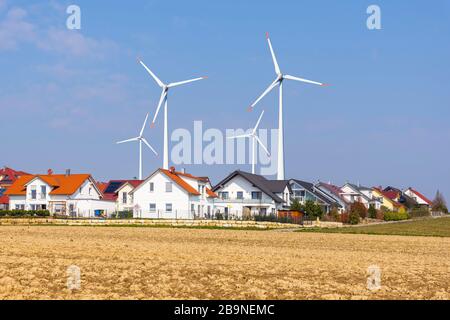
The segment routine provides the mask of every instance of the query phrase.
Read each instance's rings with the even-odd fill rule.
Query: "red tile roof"
[[[3,178],[4,179],[0,180],[0,184],[11,184],[15,182],[20,176],[28,175],[30,174],[23,171],[19,171],[12,169],[8,167],[4,167],[0,169],[0,176],[3,176]]]
[[[430,205],[432,205],[432,201],[430,200],[422,194],[416,190],[410,187],[409,190],[410,190],[417,195],[417,196]]]
[[[391,198],[393,196],[392,192],[394,192],[396,197],[397,192],[393,191],[384,191],[377,187],[372,188],[377,191],[379,193],[385,198],[393,204],[393,206],[399,208],[404,206],[396,201],[395,198],[397,197]]]

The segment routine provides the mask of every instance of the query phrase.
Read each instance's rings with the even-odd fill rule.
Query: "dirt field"
[[[68,227],[2,227],[0,229],[0,299],[246,299],[414,299],[450,299],[450,238],[416,237],[304,233],[272,231],[247,231],[141,228]],[[382,270],[381,289],[374,292],[367,289],[367,268],[371,265],[378,265]],[[67,269],[71,264],[81,267],[81,289],[72,292],[67,289]]]

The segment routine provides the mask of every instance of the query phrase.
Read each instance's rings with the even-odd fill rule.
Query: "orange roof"
[[[90,174],[76,174],[66,175],[60,174],[62,175],[33,175],[21,176],[6,192],[7,195],[26,195],[26,185],[31,181],[36,178],[40,179],[52,187],[52,191],[49,192],[49,194],[54,195],[71,195],[75,193],[78,189],[86,180],[90,178]]]
[[[180,176],[187,176],[192,178],[193,176],[174,171],[173,173],[168,170],[164,169],[160,169],[160,170],[181,187],[186,191],[191,194],[194,195],[200,195],[200,193],[189,184],[183,180]]]
[[[216,198],[218,197],[218,195],[208,188],[206,188],[206,191],[209,197]]]

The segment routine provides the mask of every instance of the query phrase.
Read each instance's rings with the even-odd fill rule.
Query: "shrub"
[[[350,211],[348,217],[348,223],[354,225],[358,224],[360,220],[360,214],[356,211]]]
[[[350,210],[349,214],[350,213],[354,212],[356,214],[361,218],[363,218],[363,219],[367,217],[367,208],[360,202],[356,202],[352,204],[351,203]]]
[[[31,211],[23,210],[2,210],[4,211],[0,211],[0,217],[46,217],[50,216],[50,212],[47,210],[34,210],[36,211],[29,210]]]
[[[389,211],[384,213],[384,220],[387,221],[395,221],[406,220],[409,218],[407,213],[405,212],[395,212]]]
[[[376,219],[380,220],[384,220],[384,212],[382,210],[378,210],[376,214]]]
[[[347,212],[345,212],[341,214],[340,217],[340,222],[344,223],[345,224],[349,223],[349,213]]]
[[[374,205],[370,205],[367,214],[368,212],[368,217],[372,219],[376,219],[377,214],[377,210],[376,210]]]
[[[133,212],[131,211],[120,211],[116,213],[115,218],[122,219],[132,219],[133,217]]]

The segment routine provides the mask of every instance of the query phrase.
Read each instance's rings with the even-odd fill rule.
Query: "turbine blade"
[[[172,83],[171,83],[167,86],[170,88],[178,86],[189,83],[205,79],[208,77],[198,77],[200,78],[196,78],[194,79],[188,80]]]
[[[145,138],[142,138],[142,141],[152,150],[155,155],[159,155],[158,154],[155,150],[148,142]]]
[[[161,95],[156,112],[152,122],[154,123],[152,124],[154,124],[158,115],[160,109],[164,100],[166,99],[167,95],[167,91],[163,90],[161,94]]]
[[[149,114],[150,113],[147,113],[143,124],[142,128],[140,132],[140,136],[142,136],[146,125]]]
[[[275,71],[277,74],[281,74],[281,73],[276,57],[270,40],[269,35],[270,34],[266,33],[266,36],[270,50],[271,54],[275,69]]]
[[[301,82],[313,84],[322,86],[326,86],[326,84],[314,81],[301,78],[289,75],[284,75],[284,78],[287,79]]]
[[[133,138],[117,142],[115,143],[120,144],[130,142],[139,140],[138,139],[138,137],[134,137],[136,138]]]
[[[252,132],[253,132],[253,134],[255,133],[257,129],[264,114],[264,110],[263,110],[257,122],[257,123],[254,128]]]
[[[139,60],[139,63],[143,66],[156,82],[161,88],[162,86],[163,88],[164,84],[150,69],[144,64],[142,60]]]
[[[258,98],[250,105],[249,109],[252,110],[255,105],[265,96],[278,84],[280,80],[277,78]]]
[[[254,135],[255,138],[260,146],[261,146],[268,156],[270,156],[270,153],[266,147],[262,142],[257,135]]]

